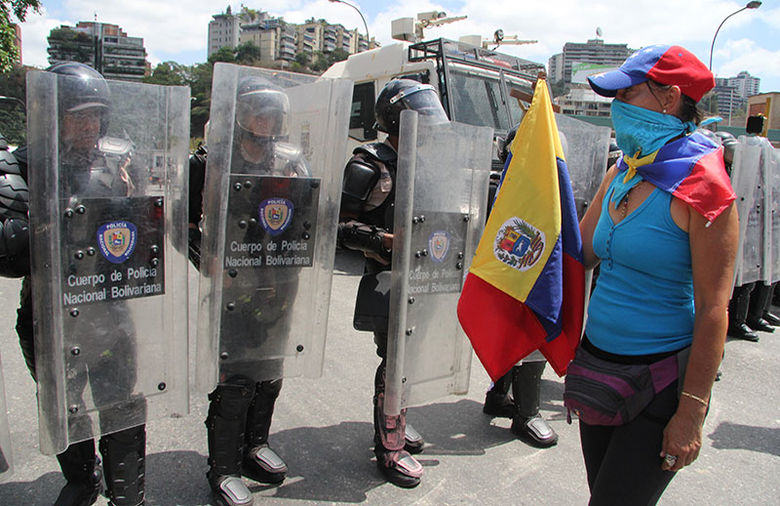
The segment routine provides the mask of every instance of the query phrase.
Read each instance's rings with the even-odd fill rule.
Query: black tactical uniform
[[[245,328],[235,328],[223,319],[220,334],[224,336],[234,336],[251,328],[251,338],[221,340],[220,353],[231,360],[221,362],[219,384],[209,396],[210,403],[208,416],[205,422],[208,431],[209,463],[208,479],[217,500],[230,506],[252,505],[251,493],[241,479],[241,475],[263,483],[282,483],[288,470],[286,464],[267,444],[275,404],[282,386],[282,360],[266,360],[257,355],[259,347],[270,337],[286,336],[291,312],[287,310],[297,294],[298,268],[282,269],[250,269],[230,282],[246,287],[246,297],[240,298],[231,314],[231,321]],[[233,173],[293,177],[310,175],[301,151],[286,142],[289,102],[283,91],[260,77],[245,77],[239,83],[236,119],[236,133],[231,160]],[[190,252],[197,268],[200,257],[200,233],[197,228],[202,214],[202,195],[205,178],[205,147],[190,158]],[[271,129],[255,128],[252,119],[255,115],[271,122]],[[247,228],[246,242],[258,242],[261,229]],[[263,377],[275,377],[279,379],[257,381],[260,366]],[[257,290],[256,286],[274,286],[272,291]]]
[[[8,162],[1,166],[3,183],[0,210],[3,220],[5,259],[16,267],[6,270],[3,275],[24,275],[16,328],[25,360],[32,376],[36,378],[33,325],[33,307],[29,266],[27,219],[27,157],[25,147],[15,152],[19,170],[13,170]],[[144,502],[145,416],[145,403],[140,399],[128,402],[126,415],[141,422],[137,426],[101,437],[99,443],[110,505],[138,505]],[[135,352],[132,325],[114,320],[98,326],[106,329],[104,344],[111,347],[112,353],[101,356],[99,343],[91,348],[96,356],[84,357],[89,369],[78,370],[70,385],[82,385],[80,393],[71,387],[69,402],[83,407],[81,395],[87,382],[92,382],[96,406],[109,405],[117,399],[130,399],[136,380],[134,370],[126,364],[132,362]],[[129,195],[132,183],[121,168],[128,157],[131,145],[125,140],[100,137],[93,148],[86,152],[69,151],[64,145],[60,155],[62,172],[68,176],[61,181],[69,195],[111,196]],[[86,505],[94,503],[102,488],[102,474],[96,458],[94,440],[89,439],[71,445],[57,457],[67,482],[56,501],[56,505]],[[60,102],[64,113],[91,108],[109,109],[108,87],[100,74],[86,65],[75,63],[65,63],[51,67],[49,71],[68,77],[60,86]],[[72,426],[90,422],[87,418],[72,417],[69,422]],[[107,115],[102,113],[100,136],[104,136],[107,126]],[[79,333],[77,322],[69,322],[66,332]],[[101,398],[107,391],[116,394],[115,398]],[[106,422],[104,413],[100,413],[101,423]],[[109,384],[111,389],[96,385],[96,381],[102,385]],[[98,310],[92,315],[99,318]]]
[[[397,142],[401,110],[412,109],[423,115],[434,116],[447,122],[446,115],[433,88],[408,79],[389,81],[379,94],[375,108],[376,128],[388,134],[388,141],[372,143],[356,148],[345,169],[338,236],[339,246],[364,252],[366,257],[364,273],[357,295],[354,322],[356,330],[373,331],[378,354],[382,360],[376,371],[374,401],[375,452],[379,469],[390,482],[403,487],[413,487],[419,484],[423,468],[410,454],[422,451],[423,438],[406,423],[404,409],[399,417],[386,417],[383,411],[389,306],[391,243],[385,235],[392,234],[396,183],[397,153],[393,146]]]

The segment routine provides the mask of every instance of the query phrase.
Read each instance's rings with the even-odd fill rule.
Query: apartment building
[[[151,70],[142,38],[128,36],[118,25],[106,23],[81,21],[74,27],[65,25],[52,29],[48,37],[48,60],[51,65],[62,62],[75,61],[90,65],[101,73],[108,79],[129,80],[139,81]]]

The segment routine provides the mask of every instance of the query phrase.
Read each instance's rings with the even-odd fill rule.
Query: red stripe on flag
[[[540,346],[540,350],[558,375],[563,376],[566,372],[569,364],[573,358],[581,337],[584,315],[585,288],[584,275],[584,267],[582,263],[564,252],[563,257],[563,293],[561,313],[562,317],[562,332],[557,338]]]
[[[699,159],[691,170],[690,174],[683,180],[675,190],[673,195],[687,203],[708,220],[713,221],[735,200],[736,196],[732,188],[723,160],[723,148],[719,147]]]
[[[464,284],[457,310],[460,323],[468,336],[476,353],[492,380],[496,380],[509,371],[513,365],[545,343],[546,333],[533,312],[524,304],[473,274],[469,273]]]

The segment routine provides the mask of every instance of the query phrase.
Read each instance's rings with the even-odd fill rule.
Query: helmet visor
[[[401,101],[407,109],[414,110],[423,116],[427,116],[429,121],[434,123],[447,122],[448,119],[437,94],[431,85],[421,84],[420,85],[406,89],[400,92],[389,101],[393,103]]]
[[[82,111],[88,109],[95,108],[108,109],[108,107],[105,103],[97,102],[87,102],[83,103],[77,104],[66,109],[66,112],[75,112]]]
[[[287,118],[289,110],[289,102],[285,93],[281,90],[265,89],[250,92],[239,96],[236,108],[236,121],[241,128],[258,137],[275,137],[287,135]]]

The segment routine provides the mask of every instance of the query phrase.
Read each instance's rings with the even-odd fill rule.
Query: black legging
[[[654,505],[676,473],[661,469],[661,452],[664,428],[676,411],[678,403],[677,385],[676,381],[656,395],[654,399],[642,413],[629,423],[621,426],[595,426],[579,422],[582,448],[591,496],[589,505],[615,505],[619,504]]]

